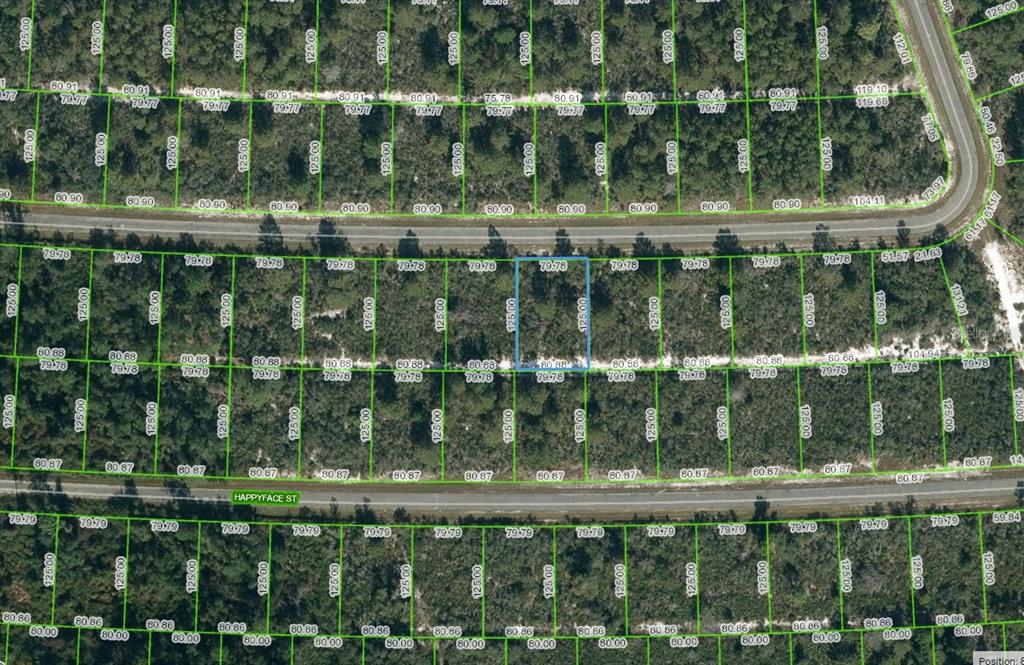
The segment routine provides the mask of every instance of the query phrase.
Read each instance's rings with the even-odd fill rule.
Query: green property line
[[[917,627],[916,602],[916,597],[914,585],[913,560],[912,525],[912,518],[905,518],[907,543],[908,565],[910,592],[912,626]]]
[[[552,557],[551,561],[552,569],[552,633],[556,638],[558,635],[557,602],[557,597],[558,593],[557,589],[558,585],[557,574],[557,528],[551,527]]]
[[[230,314],[228,359],[229,359],[226,407],[228,425],[225,439],[225,477],[230,477],[231,424],[233,400],[233,358],[235,322],[236,278],[236,260],[232,258],[230,284],[231,294],[229,310]]]
[[[175,182],[174,189],[174,208],[180,207],[180,162],[182,154],[181,143],[183,109],[184,103],[179,101],[178,106],[175,150],[176,150],[174,173]]]
[[[751,125],[749,71],[749,59],[747,35],[747,5],[746,0],[742,0],[743,59],[744,84],[746,139],[747,171],[748,210],[752,210],[754,206],[753,189],[753,165],[751,145]]]
[[[989,616],[987,586],[985,579],[985,573],[984,562],[985,550],[982,519],[980,517],[976,520],[978,533],[979,559],[981,580],[982,600],[983,618],[987,623]]]
[[[194,609],[194,631],[198,631],[199,627],[198,619],[200,600],[199,590],[201,570],[201,537],[203,522],[197,521],[196,551],[196,567]]]
[[[172,19],[172,25],[174,36],[172,43],[172,47],[170,67],[169,83],[168,90],[173,95],[176,89],[176,72],[177,66],[176,59],[177,55],[178,23],[178,0],[173,0]]]
[[[990,18],[973,23],[957,29],[953,30],[953,34],[958,34],[965,31],[977,28],[1016,14],[1024,10],[1024,8],[1017,8]]]
[[[320,0],[315,0],[315,7],[316,17],[314,21],[315,38],[314,41],[314,83],[313,87],[315,96],[319,94],[319,74],[320,52]],[[321,138],[321,146],[322,144],[322,136]]]
[[[695,582],[696,588],[694,597],[695,601],[696,632],[700,633],[702,630],[701,621],[700,598],[700,557],[699,534],[699,527],[695,524],[693,528],[694,559],[695,567]]]
[[[949,278],[943,257],[940,255],[938,260],[942,272],[947,293],[950,299],[950,304],[957,323],[964,347],[967,351],[967,356],[972,356],[973,354],[966,330],[960,313],[957,308],[952,284]]]
[[[584,481],[590,480],[589,475],[589,451],[588,446],[589,442],[588,429],[587,425],[589,421],[588,406],[589,405],[588,374],[585,373],[583,377],[583,410],[584,414],[583,437],[583,477]]]
[[[877,286],[875,260],[873,252],[870,257],[871,291],[872,323],[873,332],[874,352],[875,358],[879,358],[881,354],[879,346],[878,319],[878,310],[876,298],[876,294],[878,293]]]
[[[654,374],[654,398],[655,420],[654,426],[655,430],[655,478],[662,481],[661,468],[661,453],[660,442],[661,438],[660,415],[660,403],[659,394],[660,374]]]
[[[868,426],[870,450],[871,468],[872,473],[877,473],[877,461],[875,447],[875,440],[874,427],[875,421],[874,414],[873,383],[871,366],[869,365],[867,369],[868,402],[869,412]]]
[[[628,541],[628,529],[623,526],[623,581],[624,591],[623,595],[624,609],[624,631],[627,635],[631,632],[630,627],[629,584],[629,564]]]
[[[338,551],[337,555],[338,577],[337,612],[337,635],[343,635],[343,615],[344,607],[343,603],[344,593],[344,528],[339,526],[338,529]]]
[[[939,423],[942,459],[943,466],[948,466],[948,460],[947,433],[945,423],[945,419],[946,415],[945,410],[943,382],[942,365],[941,361],[936,364],[937,369],[939,402]]]
[[[846,628],[844,601],[845,593],[843,590],[842,575],[842,566],[843,554],[841,534],[841,523],[836,523],[836,543],[837,565],[837,594],[839,606],[839,628]]]
[[[243,98],[248,94],[248,75],[249,45],[248,41],[249,19],[249,8],[250,0],[244,0],[243,33],[244,36],[243,45],[242,72],[241,91]]]
[[[802,407],[801,374],[800,368],[795,369],[796,385],[796,400],[797,420],[798,424],[797,433],[799,456],[799,469],[800,473],[805,473],[804,456],[804,444]]]
[[[676,212],[682,212],[682,179],[681,175],[682,167],[682,149],[680,111],[677,105],[674,114],[676,154]],[[670,4],[672,32],[672,58],[673,102],[677,104],[679,100],[678,71],[678,60],[676,36],[677,25],[676,20],[677,0],[671,0]]]
[[[129,591],[130,575],[130,538],[132,522],[130,517],[126,523],[125,534],[124,575],[125,575],[122,605],[122,629],[127,628],[127,618]]]
[[[374,480],[373,470],[374,454],[375,416],[375,373],[370,373],[369,415],[368,478]],[[378,261],[374,260],[373,264],[372,325],[371,358],[371,367],[376,368],[377,364],[376,356],[377,342],[377,318],[378,268]]]
[[[637,257],[629,259],[638,263],[651,261],[662,262],[686,260],[731,261],[758,259],[766,257],[802,257],[843,256],[893,254],[900,251],[910,252],[911,256],[918,252],[940,247],[950,241],[946,240],[939,244],[898,250],[888,249],[855,249],[840,251],[799,251],[779,253],[759,253],[728,255],[712,255]],[[140,255],[183,257],[190,256],[251,260],[266,256],[262,254],[248,254],[221,252],[158,250],[129,250]],[[62,246],[44,242],[32,243],[0,242],[0,248],[38,250],[54,248],[82,253],[125,253],[125,249],[75,246]],[[296,261],[323,262],[335,259],[342,259],[359,263],[381,262],[390,263],[407,263],[411,260],[398,257],[340,257],[310,256],[298,254],[277,256],[285,260]],[[513,264],[516,258],[481,259],[469,257],[424,257],[414,260],[426,263],[445,263],[490,262],[497,264]],[[1024,245],[1024,239],[1017,237],[991,220],[988,224],[1019,244]],[[621,261],[619,257],[590,257],[591,263],[603,263]]]
[[[825,177],[823,143],[824,138],[820,95],[821,91],[821,76],[820,69],[821,57],[818,51],[820,47],[817,31],[820,26],[818,14],[818,0],[812,0],[813,10],[813,18],[815,37],[814,41],[815,49],[815,69],[816,97],[820,97],[816,101],[819,165],[819,171],[820,189],[819,200],[823,205],[825,201]]]
[[[37,0],[32,0],[30,11],[30,20],[32,28],[30,35],[30,43],[27,56],[26,79],[26,88],[31,87],[31,83],[33,56],[35,48],[35,13]]]
[[[512,480],[516,483],[518,476],[518,458],[517,460],[518,448],[517,387],[516,373],[512,373]]]
[[[858,523],[882,518],[892,521],[922,520],[934,517],[950,517],[982,519],[998,515],[1015,515],[1023,512],[1024,508],[1001,508],[964,511],[917,512],[905,514],[873,516],[867,515],[809,518],[709,521],[695,520],[664,520],[645,522],[600,522],[589,525],[612,529],[626,527],[630,529],[645,529],[651,526],[670,526],[682,529],[701,528],[714,529],[723,524],[742,524],[752,527],[797,524],[835,524]],[[116,522],[143,522],[152,521],[199,525],[220,525],[226,523],[243,523],[253,526],[273,528],[290,528],[295,525],[361,530],[369,525],[365,523],[329,521],[280,521],[261,519],[233,520],[169,517],[158,515],[115,515],[87,512],[70,513],[47,511],[25,511],[2,509],[0,515],[33,515],[40,518],[61,519],[96,518]],[[510,528],[533,528],[541,532],[574,531],[581,525],[569,522],[550,523],[522,522],[512,522],[499,524],[482,524],[462,525],[464,529],[484,531],[503,531]],[[387,526],[394,530],[425,530],[439,528],[452,528],[450,523],[437,522],[416,524],[394,524],[382,523],[374,526]]]
[[[480,533],[481,549],[481,583],[482,587],[481,600],[481,613],[480,626],[481,630],[480,634],[481,638],[486,636],[486,582],[487,578],[486,573],[486,531]]]
[[[54,559],[50,609],[50,624],[56,623],[56,600],[58,580],[59,546],[60,522],[62,518],[58,516],[54,521],[53,549]]]
[[[162,359],[162,332],[164,313],[164,299],[165,257],[161,255],[160,271],[159,300],[157,326],[156,359]],[[160,411],[162,380],[162,373],[163,367],[157,367],[156,409],[155,415],[157,426],[154,433],[153,462],[153,473],[158,473],[159,445],[159,433]]]
[[[93,316],[92,305],[94,262],[94,253],[89,253],[87,310],[86,311],[85,348],[87,356],[91,355],[91,324]],[[87,360],[85,370],[86,374],[85,389],[85,412],[83,420],[81,469],[86,470],[87,450],[87,445],[89,422],[88,418],[91,380],[91,365]]]
[[[14,391],[14,403],[15,407],[11,422],[10,449],[9,465],[13,467],[15,462],[15,448],[17,421],[17,406],[19,395],[20,361],[15,360]],[[22,283],[23,249],[19,249],[18,261],[17,280],[18,289],[16,302],[15,300],[16,314],[14,324],[13,347],[13,352],[16,357],[18,350],[19,330],[20,316]]]
[[[300,354],[304,367],[306,363],[306,340],[307,302],[308,298],[307,287],[307,261],[303,260],[302,265],[302,277],[300,319]],[[296,476],[302,476],[303,439],[304,411],[304,393],[305,373],[299,373],[298,400],[299,418],[298,427]]]
[[[271,602],[272,569],[273,536],[273,528],[267,528],[267,585],[265,607],[265,632],[270,633]]]
[[[798,256],[799,266],[799,276],[801,300],[801,332],[803,360],[807,363],[808,357],[807,326],[806,296],[807,294],[805,287],[805,275],[804,256]]]
[[[767,593],[767,623],[770,627],[773,622],[772,593],[771,574],[771,556],[770,533],[770,528],[766,524],[764,528],[765,540],[765,561],[767,566],[766,581]]]
[[[99,90],[103,90],[105,82],[104,79],[104,71],[107,39],[106,30],[106,23],[107,17],[106,13],[107,5],[107,0],[102,0],[101,7],[101,19],[100,50],[98,68],[97,86]]]
[[[734,478],[732,471],[732,418],[731,399],[730,372],[725,372],[725,413],[727,457],[727,467],[726,476],[731,479]]]
[[[110,132],[111,110],[111,106],[112,98],[108,98],[106,114],[106,126],[105,130],[106,142],[104,149],[104,157],[102,169],[102,202],[105,206],[107,202],[109,168],[111,136]]]
[[[1011,417],[1014,440],[1014,455],[1020,455],[1020,449],[1018,425],[1018,421],[1016,413],[1017,407],[1017,400],[1015,384],[1015,364],[1013,358],[1009,358],[1007,363],[1009,368],[1010,399],[1011,409],[1014,413]],[[1022,408],[1024,408],[1024,404],[1021,404]]]

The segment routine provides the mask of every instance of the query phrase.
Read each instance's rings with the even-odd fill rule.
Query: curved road
[[[343,509],[365,503],[385,514],[400,507],[414,513],[441,514],[583,517],[688,514],[699,511],[751,510],[756,499],[768,500],[773,511],[813,513],[836,508],[849,511],[879,503],[903,502],[911,497],[922,505],[1012,504],[1024,474],[973,474],[963,478],[932,477],[917,485],[899,486],[890,481],[849,480],[815,484],[794,482],[762,486],[642,487],[511,488],[503,486],[437,490],[431,487],[325,486],[302,487],[302,506],[322,510],[334,504]],[[987,148],[935,6],[927,0],[901,0],[911,38],[955,163],[953,185],[940,202],[924,210],[879,214],[868,212],[841,218],[838,213],[810,215],[718,216],[687,223],[645,223],[637,225],[566,226],[574,243],[631,242],[639,231],[656,243],[709,244],[722,227],[729,227],[743,243],[808,243],[819,221],[827,222],[834,237],[872,239],[893,234],[896,219],[903,218],[913,233],[927,233],[940,223],[952,231],[971,220],[981,207],[989,176]],[[37,227],[87,231],[97,226],[145,234],[190,233],[197,237],[227,240],[252,239],[257,233],[254,219],[227,221],[181,217],[141,218],[94,216],[70,210],[30,210],[26,222]],[[229,486],[194,485],[186,499],[174,495],[162,485],[141,481],[129,490],[120,481],[61,479],[59,486],[7,477],[0,479],[0,495],[63,495],[71,499],[101,500],[130,494],[141,501],[157,503],[182,500],[225,502]],[[424,220],[414,220],[415,233],[422,244],[479,247],[487,243],[486,224],[463,223],[432,227]],[[339,226],[339,230],[355,244],[394,243],[406,234],[407,226],[368,224]],[[551,244],[557,225],[526,222],[497,227],[504,240],[517,245]],[[288,221],[281,226],[286,238],[303,240],[315,233],[317,221]]]
[[[523,221],[508,225],[495,218],[494,223],[504,240],[518,246],[552,245],[556,228],[564,227],[574,243],[586,246],[599,240],[620,245],[631,242],[640,231],[655,243],[710,245],[722,227],[728,227],[745,244],[773,244],[808,245],[819,222],[825,222],[834,238],[871,240],[893,236],[897,219],[904,219],[913,235],[928,233],[941,224],[953,232],[980,210],[988,179],[988,152],[972,106],[935,3],[928,0],[901,0],[907,29],[954,162],[952,186],[939,202],[927,208],[881,212],[843,213],[839,212],[750,215],[713,215],[663,222],[633,218],[610,219],[602,226],[589,225],[567,218],[556,223],[549,220]],[[172,214],[146,216],[121,210],[100,213],[62,208],[40,207],[29,210],[26,223],[41,229],[86,232],[97,227],[148,235],[176,236],[181,233],[221,241],[251,240],[258,236],[258,219],[242,217],[229,220]],[[441,227],[427,219],[410,218],[397,221],[348,223],[336,218],[338,231],[356,245],[395,244],[412,228],[423,245],[481,247],[488,241],[487,221],[447,221]],[[282,219],[282,232],[286,239],[302,242],[316,233],[318,220]]]

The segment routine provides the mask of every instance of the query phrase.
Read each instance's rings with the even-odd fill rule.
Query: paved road
[[[914,234],[930,233],[938,223],[953,231],[980,209],[988,175],[988,157],[973,108],[966,94],[958,63],[953,57],[935,3],[928,0],[901,0],[915,53],[923,70],[954,160],[954,182],[951,190],[935,206],[915,211],[765,215],[726,215],[688,218],[685,222],[669,218],[664,221],[625,219],[600,226],[567,219],[560,223],[547,220],[494,223],[504,240],[521,247],[553,244],[555,230],[563,225],[576,245],[586,246],[599,240],[620,245],[630,244],[639,231],[656,243],[709,245],[722,227],[728,227],[746,244],[773,244],[780,241],[792,245],[808,245],[818,222],[827,222],[833,237],[871,241],[881,236],[892,236],[898,219],[902,218]],[[181,233],[222,241],[250,240],[258,235],[258,220],[246,218],[219,218],[195,219],[183,215],[147,216],[126,213],[94,214],[58,208],[39,208],[30,212],[26,220],[39,228],[84,231],[97,227],[174,237]],[[439,225],[426,219],[361,223],[340,223],[338,227],[348,240],[358,245],[395,244],[412,225],[422,245],[480,247],[488,242],[486,222],[446,220]],[[316,233],[317,220],[282,220],[283,235],[299,242]]]
[[[400,507],[414,514],[435,515],[578,517],[687,516],[699,511],[714,512],[733,510],[744,516],[759,498],[768,501],[772,510],[785,514],[805,514],[839,509],[847,514],[877,504],[902,503],[912,496],[920,508],[932,505],[1009,505],[1015,503],[1014,491],[1024,480],[1023,474],[1001,477],[980,476],[968,479],[933,478],[917,485],[898,485],[893,482],[841,482],[812,486],[795,483],[779,483],[765,487],[738,486],[714,488],[653,487],[649,488],[604,487],[592,488],[511,488],[505,487],[465,489],[395,488],[376,486],[344,486],[334,487],[290,485],[287,489],[301,489],[301,506],[320,512],[335,504],[344,513],[358,505],[367,504],[384,518]],[[191,487],[189,498],[181,499],[163,486],[137,485],[128,492],[123,484],[107,480],[61,482],[59,489],[53,482],[43,487],[24,480],[0,479],[0,496],[63,495],[71,499],[100,500],[129,495],[152,505],[181,500],[229,504],[230,487]]]
[[[760,488],[749,485],[678,488],[510,488],[506,486],[470,489],[399,488],[375,486],[303,487],[303,505],[316,509],[335,504],[346,507],[367,502],[385,515],[399,506],[418,513],[484,515],[619,516],[691,513],[695,511],[749,510],[759,496],[769,501],[773,508],[802,512],[823,511],[838,505],[846,512],[877,503],[902,502],[912,495],[921,505],[1013,502],[1013,493],[1024,476],[975,476],[965,479],[930,479],[921,485],[907,486],[854,480],[815,486],[784,482]],[[581,245],[600,239],[610,242],[629,242],[640,231],[656,242],[708,244],[721,227],[728,226],[744,243],[807,243],[818,221],[827,221],[833,236],[870,239],[892,233],[896,219],[903,217],[911,231],[923,233],[942,223],[952,230],[967,221],[979,208],[986,188],[988,156],[955,60],[947,49],[943,25],[933,4],[927,0],[902,0],[915,49],[924,71],[954,158],[954,184],[938,205],[915,213],[877,215],[872,213],[844,218],[832,214],[817,216],[724,217],[687,223],[592,226],[568,226],[571,239]],[[252,221],[197,220],[180,217],[137,219],[100,217],[50,209],[30,213],[29,222],[40,227],[89,229],[98,226],[143,233],[175,234],[186,232],[199,237],[229,240],[252,238],[256,227]],[[479,247],[487,241],[486,226],[447,222],[443,227],[417,223],[416,232],[422,244]],[[346,225],[339,228],[353,243],[392,243],[404,235],[407,227],[388,224]],[[504,239],[516,245],[549,244],[558,225],[524,222],[498,228]],[[102,499],[126,493],[123,485],[105,480],[91,482],[62,479],[61,492],[77,499]],[[31,486],[23,481],[0,479],[0,495],[56,493],[54,488]],[[172,498],[163,486],[141,484],[134,491],[138,499],[164,503]],[[295,222],[283,225],[286,237],[304,239],[315,230],[315,222]],[[193,487],[192,500],[226,500],[227,488]]]

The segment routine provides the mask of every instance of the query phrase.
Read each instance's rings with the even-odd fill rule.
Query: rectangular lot
[[[413,610],[417,634],[428,636],[461,634],[465,637],[483,634],[484,588],[484,555],[483,530],[457,527],[436,527],[415,529],[415,598]]]
[[[661,479],[695,479],[726,475],[730,465],[729,436],[729,397],[726,390],[727,379],[725,371],[682,370],[658,374],[659,408],[658,436]]]
[[[858,357],[871,357],[873,349],[871,254],[832,253],[821,255],[801,257],[803,274],[803,313],[808,356],[840,359]]]
[[[484,261],[459,262],[447,263],[448,277],[447,310],[447,368],[492,369],[505,366],[512,361],[514,353],[515,313],[514,266],[512,262]]]
[[[272,559],[270,573],[270,631],[274,633],[293,633],[293,626],[303,626],[303,631],[309,632],[308,626],[314,626],[320,635],[341,634],[342,587],[341,568],[343,552],[342,528],[315,525],[272,526]]]
[[[486,603],[485,628],[488,635],[522,634],[549,635],[553,632],[554,604],[556,588],[555,569],[554,530],[530,527],[485,528]]]
[[[653,526],[627,528],[629,616],[628,634],[635,635],[652,634],[695,633],[700,631],[697,622],[697,595],[699,591],[696,556],[697,540],[697,528],[651,525]],[[668,576],[667,571],[678,571]]]
[[[323,209],[345,213],[382,213],[391,210],[391,175],[382,159],[387,146],[392,144],[392,131],[395,108],[377,104],[344,104],[322,106],[322,166],[321,181]],[[354,5],[338,5],[342,7],[357,7]]]
[[[655,409],[655,373],[627,370],[590,374],[587,383],[587,457],[589,478],[628,481],[657,477],[657,413]]]
[[[362,634],[399,636],[410,635],[412,630],[412,606],[410,602],[413,580],[411,541],[412,529],[368,526],[345,528],[344,533],[344,549],[341,575],[344,587],[342,614],[343,633],[350,635]]]
[[[734,475],[751,475],[763,477],[772,477],[799,470],[799,423],[796,393],[796,374],[794,370],[767,368],[753,368],[747,371],[729,370],[729,410],[732,471]]]
[[[377,51],[378,38],[388,29],[387,4],[371,3],[329,3],[319,2],[319,31],[317,35],[318,61],[318,89],[322,92],[362,92],[380,96],[387,88],[388,50],[383,55]]]
[[[872,469],[870,406],[868,398],[867,367],[855,366],[826,366],[798,370],[800,378],[800,429],[803,468],[807,471],[832,475],[841,475],[855,471],[864,472]]]
[[[96,204],[103,203],[104,189],[104,167],[106,160],[105,137],[109,104],[109,98],[79,94],[40,94],[39,118],[35,175],[35,200],[73,205],[83,203]]]
[[[248,135],[250,106],[240,101],[201,101],[185,103],[183,107],[179,141],[179,207],[204,210],[245,209],[247,201],[247,181],[250,157],[250,149]]]
[[[159,417],[159,441],[156,447],[156,472],[186,476],[223,476],[226,472],[227,439],[230,429],[230,402],[228,388],[228,370],[203,367],[183,367],[179,369],[168,368],[162,372]]]
[[[174,57],[173,32],[175,21],[175,3],[171,0],[129,0],[125,2],[108,3],[105,8],[103,43],[103,85],[108,89],[166,95],[174,94],[170,87]]]
[[[584,377],[576,373],[556,372],[532,372],[517,375],[515,424],[516,432],[517,478],[547,481],[558,481],[568,479],[582,479],[585,457],[586,425]]]
[[[157,207],[168,208],[176,205],[176,164],[180,110],[183,102],[156,98],[119,97],[114,99],[110,107],[109,148],[107,162],[107,204],[142,208]]]
[[[530,108],[521,106],[462,107],[464,125],[465,213],[470,214],[525,214],[533,210],[534,175],[536,168],[535,139],[533,125],[533,113]]]
[[[465,166],[459,169],[455,145],[463,143],[462,114],[457,106],[446,105],[395,106],[393,124],[393,139],[394,167],[382,162],[382,170],[391,176],[393,183],[393,209],[398,212],[432,214],[453,214],[462,210],[462,183]]]
[[[596,261],[591,265],[591,321],[592,355],[595,361],[614,364],[618,362],[624,367],[641,366],[650,367],[660,364],[659,339],[661,304],[659,300],[659,276],[658,261],[614,260]]]
[[[104,6],[101,0],[86,0],[70,4],[54,0],[36,0],[33,17],[33,32],[31,40],[32,65],[32,82],[38,88],[49,88],[55,81],[71,85],[61,86],[63,90],[72,87],[85,91],[97,88],[100,83],[98,79],[103,50],[102,37],[104,18]],[[97,30],[102,38],[97,41],[95,37]]]
[[[875,461],[877,469],[921,469],[942,464],[943,417],[938,388],[938,365],[933,363],[894,363],[871,367],[872,402],[871,407]]]
[[[303,477],[318,478],[322,480],[342,480],[368,477],[372,420],[370,412],[371,396],[371,375],[367,372],[340,370],[304,371],[302,378],[301,442],[301,468]]]
[[[81,517],[61,520],[56,549],[58,559],[56,567],[55,622],[60,625],[87,625],[119,628],[123,626],[124,594],[126,586],[126,571],[122,570],[127,551],[127,521]]]
[[[189,584],[189,575],[196,570],[199,553],[199,524],[172,520],[134,520],[130,524],[128,566],[129,580],[127,595],[126,625],[130,627],[158,626],[165,630],[191,631],[195,629],[196,590]]]
[[[421,369],[443,366],[445,354],[446,273],[444,263],[419,259],[394,262],[381,262],[377,268],[376,302],[375,318],[377,363],[399,369]]]
[[[840,527],[840,578],[846,627],[866,627],[882,625],[878,620],[891,621],[893,626],[905,626],[913,623],[908,548],[908,525],[906,520],[894,518],[868,518],[860,520],[842,521]]]
[[[445,402],[444,419],[445,455],[444,462],[446,479],[454,480],[509,480],[513,478],[515,434],[514,390],[516,378],[513,374],[487,372],[446,373],[445,378]]]
[[[726,364],[731,357],[731,334],[733,311],[729,259],[680,259],[679,261],[662,260],[662,304],[661,311],[665,365],[692,367],[714,364]]]
[[[31,47],[31,39],[23,39],[31,25],[26,19],[31,20],[33,0],[17,0],[6,4],[0,12],[0,76],[4,83],[3,87],[8,88],[26,87],[28,72],[28,60]]]
[[[372,315],[375,272],[375,261],[349,261],[326,259],[324,260],[307,260],[304,303],[304,339],[305,359],[308,366],[342,369],[354,366],[364,367],[371,362],[373,355],[373,320],[366,317],[367,312]]]
[[[316,212],[320,207],[318,169],[313,157],[320,149],[322,157],[321,126],[321,114],[324,109],[321,105],[278,102],[270,103],[265,102],[252,104],[251,150],[252,168],[249,203],[253,209],[277,212]]]
[[[626,573],[625,560],[624,530],[620,528],[578,527],[574,529],[560,529],[556,531],[557,541],[557,632],[562,635],[622,635],[625,631],[624,618],[626,590],[625,577]]]
[[[708,633],[720,633],[727,629],[732,632],[744,631],[752,632],[765,625],[770,612],[768,595],[770,582],[767,565],[766,531],[764,525],[722,525],[700,527],[698,532],[699,552],[699,587],[701,630]]]
[[[15,93],[15,98],[0,102],[0,127],[3,131],[0,135],[0,153],[6,157],[0,161],[0,188],[7,191],[0,192],[6,199],[17,200],[32,200],[32,179],[33,163],[35,159],[36,113],[38,95],[23,93]]]
[[[837,544],[837,524],[828,522],[801,521],[784,524],[774,524],[769,527],[771,562],[772,622],[781,629],[817,630],[840,627],[839,582],[839,566]]]
[[[516,368],[537,369],[585,368],[590,366],[591,341],[590,336],[591,309],[590,296],[590,268],[588,259],[531,259],[516,260]]]
[[[605,134],[604,111],[599,105],[565,104],[552,107],[536,108],[537,194],[538,212],[576,215],[604,212],[607,189],[606,171]]]
[[[1024,562],[1024,551],[1018,546],[1024,529],[1020,511],[1005,511],[981,517],[982,525],[981,543],[983,548],[983,578],[988,621],[1015,620],[1024,601],[1024,587],[1017,576],[1011,573]]]
[[[57,532],[57,518],[11,513],[0,518],[0,560],[11,581],[0,589],[0,612],[11,615],[19,623],[51,623],[51,602],[53,582],[51,576]]]
[[[731,269],[735,355],[745,364],[779,364],[779,358],[788,363],[802,357],[802,309],[799,261],[791,257],[768,256],[733,260]]]
[[[161,330],[161,358],[163,362],[190,364],[227,364],[233,311],[234,258],[199,254],[188,254],[181,256],[167,256],[164,262],[164,287],[161,296],[162,325]]]
[[[203,523],[200,538],[198,593],[198,625],[200,630],[228,633],[266,632],[269,624],[267,595],[272,587],[270,564],[271,543],[269,527],[237,522]]]
[[[913,518],[911,532],[911,586],[913,587],[917,625],[942,624],[950,617],[960,618],[969,623],[983,621],[982,570],[979,548],[980,527],[975,517],[950,515]]]

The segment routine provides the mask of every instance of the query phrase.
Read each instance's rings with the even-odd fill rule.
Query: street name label
[[[300,492],[252,490],[233,490],[231,496],[231,503],[238,505],[258,505],[281,506],[298,506],[300,499]]]

